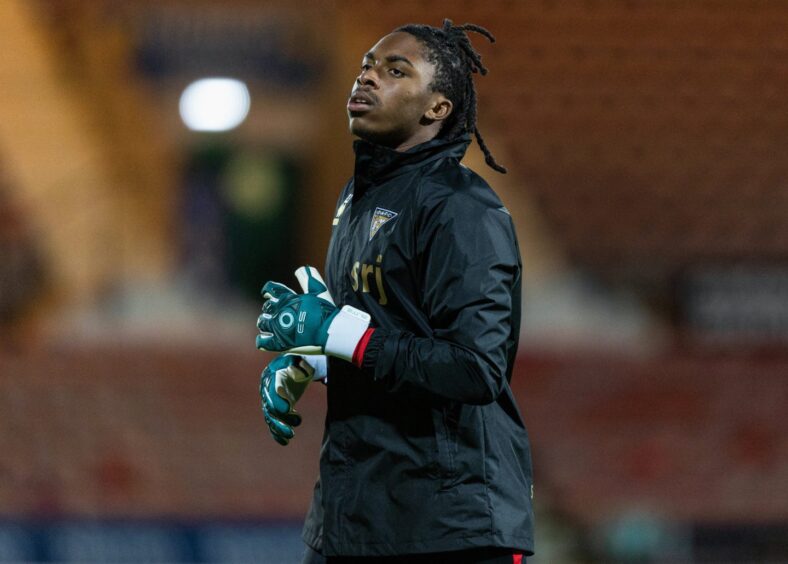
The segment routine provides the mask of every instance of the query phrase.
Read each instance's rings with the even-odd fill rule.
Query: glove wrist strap
[[[312,380],[321,380],[327,378],[327,359],[325,355],[302,355],[302,361],[310,366],[313,370]]]
[[[371,318],[369,314],[346,304],[336,315],[327,329],[328,336],[325,347],[326,354],[351,362],[357,345],[368,328]]]

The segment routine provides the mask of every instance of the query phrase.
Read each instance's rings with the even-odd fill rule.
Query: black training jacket
[[[339,198],[325,267],[326,281],[337,305],[349,304],[370,313],[375,331],[366,350],[361,369],[338,358],[329,359],[326,426],[320,460],[320,475],[303,533],[305,542],[325,555],[370,556],[449,551],[480,547],[509,547],[530,554],[533,549],[532,474],[528,436],[509,384],[518,343],[521,300],[521,260],[510,214],[484,179],[459,163],[470,140],[466,137],[452,141],[434,139],[402,153],[363,141],[355,141],[356,171]]]

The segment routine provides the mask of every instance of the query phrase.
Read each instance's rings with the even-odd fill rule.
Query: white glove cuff
[[[326,354],[351,362],[356,347],[369,326],[371,319],[369,314],[345,304],[334,318],[327,330],[328,336],[325,348]]]
[[[327,366],[327,357],[324,355],[302,355],[302,361],[311,366],[314,372],[312,378],[314,380],[321,380],[326,378],[328,369]]]

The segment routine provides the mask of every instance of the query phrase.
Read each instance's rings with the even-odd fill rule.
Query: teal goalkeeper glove
[[[262,371],[259,389],[265,420],[273,437],[279,444],[286,446],[295,434],[293,428],[301,424],[301,416],[294,408],[295,404],[301,397],[314,376],[315,369],[300,356],[286,354],[276,358]]]
[[[325,354],[351,361],[356,346],[363,336],[370,323],[369,314],[347,305],[342,308],[337,308],[326,286],[317,270],[312,267],[306,266],[298,269],[295,274],[305,294],[297,294],[285,285],[269,281],[263,287],[262,294],[266,301],[257,324],[260,333],[256,339],[257,348],[268,351],[295,353],[309,355]]]

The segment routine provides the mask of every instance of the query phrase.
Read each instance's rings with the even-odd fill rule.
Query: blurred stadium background
[[[781,0],[434,0],[370,1],[0,0],[0,561],[159,562],[300,562],[299,528],[315,481],[325,390],[312,388],[300,405],[306,420],[290,448],[271,441],[259,410],[256,385],[267,357],[253,348],[258,288],[266,279],[291,280],[292,269],[306,261],[322,266],[336,195],[353,168],[344,104],[364,51],[393,27],[413,20],[438,25],[444,17],[485,25],[499,37],[495,46],[476,40],[491,74],[478,78],[480,127],[509,176],[491,172],[473,148],[465,160],[499,191],[517,222],[525,267],[525,325],[513,384],[532,438],[536,468],[537,564],[583,562],[788,562],[788,2]],[[239,100],[214,103],[245,120],[225,132],[190,130],[222,127],[217,116],[191,116],[182,94],[192,82],[209,76],[241,80]]]

